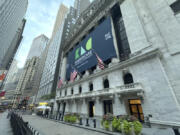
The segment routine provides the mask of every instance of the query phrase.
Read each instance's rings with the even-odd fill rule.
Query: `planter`
[[[107,131],[113,131],[112,128],[112,122],[106,121],[104,121],[102,126],[102,124],[101,123],[101,128]]]

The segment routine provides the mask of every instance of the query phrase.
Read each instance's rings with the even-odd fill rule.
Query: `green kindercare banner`
[[[105,20],[98,26],[88,35],[87,35],[85,39],[84,39],[68,54],[68,58],[66,70],[67,70],[66,75],[66,79],[69,80],[71,72],[73,72],[73,68],[75,68],[80,73],[96,65],[97,65],[97,60],[95,55],[94,52],[104,61],[114,57],[117,57],[114,46],[112,34],[111,21],[110,17],[109,17]]]

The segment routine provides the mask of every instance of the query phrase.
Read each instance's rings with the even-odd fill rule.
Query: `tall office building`
[[[77,9],[77,17],[79,17],[82,12],[90,5],[90,0],[75,0],[74,4],[74,8]]]
[[[31,57],[33,58],[27,60],[22,72],[22,73],[17,86],[16,89],[16,93],[22,94],[21,95],[21,99],[24,99],[25,97],[29,97],[33,95],[32,89],[34,81],[37,68],[38,67],[39,57],[33,56],[35,57]]]
[[[25,22],[23,19],[27,9],[28,4],[28,0],[1,0],[0,3],[0,44],[1,47],[0,52],[0,69],[8,69],[16,51],[19,45],[22,38],[22,34],[24,27]]]
[[[39,36],[34,39],[31,46],[30,50],[28,54],[27,59],[30,59],[35,56],[38,57],[39,57],[44,50],[46,46],[47,45],[49,40],[47,36],[46,38],[46,36],[42,34],[42,35]]]
[[[3,101],[3,102],[10,103],[11,103],[12,98],[13,100],[14,95],[16,92],[16,87],[18,83],[20,75],[21,75],[21,71],[22,70],[18,69],[17,63],[18,64],[17,60],[14,59],[9,69],[4,82],[3,85],[2,89],[6,91],[5,98]]]
[[[59,9],[57,14],[56,19],[53,30],[51,38],[52,37],[53,38],[61,25],[63,24],[63,21],[67,13],[68,9],[64,4],[60,4]]]
[[[57,73],[59,69],[60,68],[57,68],[58,63],[58,59],[61,42],[62,34],[63,32],[64,20],[67,14],[68,10],[68,8],[62,4],[61,4],[57,15],[56,20],[54,27],[52,36],[50,40],[50,45],[47,54],[47,56],[41,80],[39,90],[37,96],[37,100],[38,102],[43,95],[51,94],[54,89],[55,91],[56,87],[56,82],[58,82],[53,80],[56,79],[58,74]]]
[[[77,16],[77,10],[75,8],[71,7],[70,7],[67,15],[65,19],[64,24],[63,32],[61,44],[64,45],[66,41],[69,37],[70,36],[72,35],[73,26],[75,25]]]
[[[7,83],[12,83],[15,79],[16,78],[15,74],[16,74],[18,70],[18,65],[17,67],[18,61],[15,59],[14,59],[8,71],[5,82],[5,86]]]
[[[23,69],[22,74],[20,78],[16,89],[16,93],[20,93],[21,95],[21,99],[24,99],[22,98],[33,96],[35,93],[34,89],[33,89],[35,84],[38,83],[35,81],[39,81],[41,80],[37,80],[38,67],[39,65],[40,57],[47,46],[49,40],[46,36],[42,34],[34,39],[30,50],[28,55],[26,63]],[[14,98],[16,99],[17,97],[15,96]]]
[[[9,47],[7,52],[3,60],[2,65],[5,65],[3,66],[7,69],[9,69],[13,61],[13,59],[20,44],[23,38],[22,33],[23,33],[26,22],[26,21],[24,18],[20,26],[16,32],[16,33],[11,43],[10,47]]]
[[[32,88],[32,92],[33,94],[32,95],[34,96],[30,97],[29,103],[30,103],[34,104],[36,101],[36,97],[39,89],[40,83],[42,77],[43,71],[45,64],[49,48],[50,44],[49,42],[46,47],[42,53],[39,58],[38,64],[34,78],[34,82]]]

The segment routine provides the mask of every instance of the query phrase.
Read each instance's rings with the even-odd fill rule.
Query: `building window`
[[[89,69],[89,74],[93,74],[93,73],[96,68],[96,66],[93,67]]]
[[[104,114],[110,113],[113,114],[113,109],[112,100],[105,100],[103,101],[104,105]]]
[[[84,77],[82,76],[85,75],[85,71],[81,72],[80,78]]]
[[[65,97],[67,94],[67,90],[65,90]]]
[[[134,83],[132,74],[131,73],[127,73],[123,76],[124,84],[129,84]]]
[[[109,80],[107,79],[106,78],[103,82],[104,88],[109,88]]]
[[[79,89],[79,93],[82,93],[82,87],[80,85]]]
[[[89,91],[93,91],[93,84],[91,82],[89,85]]]
[[[119,54],[121,61],[125,60],[129,58],[129,54],[131,53],[128,41],[128,38],[127,37],[125,28],[124,23],[121,12],[119,4],[117,4],[111,9],[111,13],[114,26],[116,36],[118,47]]]
[[[71,95],[73,95],[74,91],[72,87],[71,91]]]
[[[112,61],[113,60],[109,59],[105,61],[104,62],[105,65],[109,65]]]
[[[98,24],[100,24],[106,19],[104,15],[98,22]]]
[[[95,27],[92,27],[89,31],[90,34],[93,30],[94,32]]]
[[[33,65],[37,64],[36,63],[36,61],[34,61]]]
[[[170,5],[170,6],[174,13],[180,13],[180,0],[177,0],[177,1]]]

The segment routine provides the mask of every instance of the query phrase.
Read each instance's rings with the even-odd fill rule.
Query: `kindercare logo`
[[[89,38],[84,49],[82,46],[76,49],[75,54],[75,60],[76,60],[86,53],[88,51],[92,49],[92,38]]]

